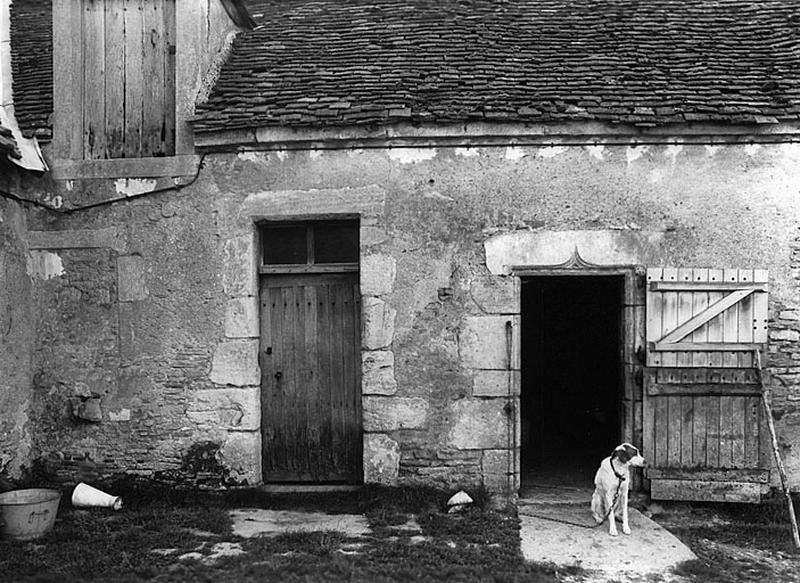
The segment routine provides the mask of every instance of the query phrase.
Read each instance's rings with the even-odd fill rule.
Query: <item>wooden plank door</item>
[[[263,470],[265,482],[360,482],[362,451],[361,427],[360,354],[360,300],[358,273],[303,275],[262,275],[260,299],[261,309],[261,338],[260,361],[261,369]]]
[[[654,268],[647,272],[647,369],[644,396],[644,453],[650,465],[646,473],[651,482],[651,496],[656,499],[757,501],[768,485],[770,464],[757,372],[754,366],[754,350],[765,350],[767,339],[767,272],[763,270],[738,269]]]

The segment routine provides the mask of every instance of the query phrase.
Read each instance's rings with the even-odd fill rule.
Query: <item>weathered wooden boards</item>
[[[99,159],[171,156],[175,151],[175,0],[81,0],[62,10],[72,15],[69,22],[62,25],[70,27],[72,59],[69,72],[63,74],[70,81],[59,86],[67,88],[66,100],[75,119],[56,124],[60,135],[64,134],[65,158],[90,160]]]
[[[330,482],[335,481],[357,482],[361,477],[360,304],[358,273],[316,275],[271,275],[263,277],[261,294],[262,448],[264,477],[267,482],[294,481]]]
[[[647,313],[648,370],[646,375],[644,403],[644,451],[653,466],[648,473],[653,498],[666,499],[756,501],[768,478],[769,458],[763,431],[764,413],[760,406],[760,388],[757,371],[753,367],[753,349],[764,349],[767,337],[767,272],[763,270],[727,269],[656,268],[648,270]]]

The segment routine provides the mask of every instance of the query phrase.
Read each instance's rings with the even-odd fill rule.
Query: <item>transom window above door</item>
[[[359,224],[356,220],[323,221],[262,224],[260,229],[261,245],[260,273],[315,273],[357,271],[359,258]]]

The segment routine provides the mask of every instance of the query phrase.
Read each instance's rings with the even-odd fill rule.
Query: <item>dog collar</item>
[[[617,472],[614,466],[613,460],[617,452],[613,452],[610,458],[610,463],[612,470],[614,474],[620,482],[625,481],[626,477],[623,475]]]

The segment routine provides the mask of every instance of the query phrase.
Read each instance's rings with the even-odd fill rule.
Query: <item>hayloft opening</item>
[[[521,456],[520,463],[523,484],[572,484],[576,486],[590,486],[598,463],[621,441],[621,408],[622,382],[621,349],[624,277],[619,275],[543,275],[522,278]]]

